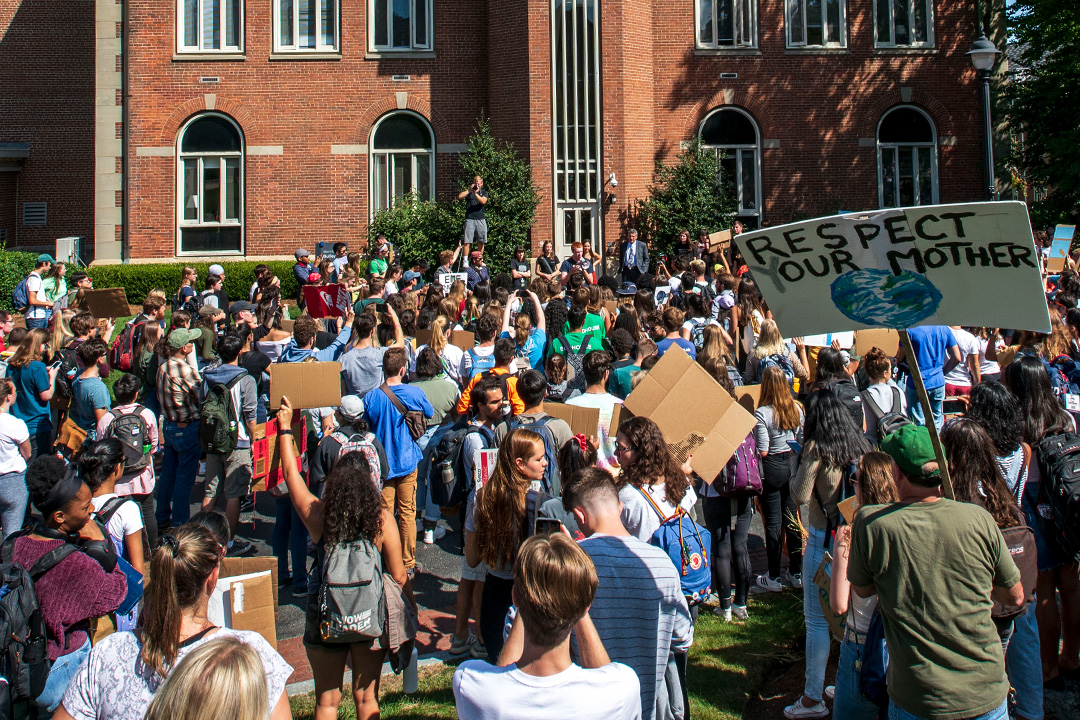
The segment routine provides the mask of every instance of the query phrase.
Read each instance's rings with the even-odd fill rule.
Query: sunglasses
[[[624,445],[618,442],[616,442],[614,446],[614,451],[617,455],[635,449],[627,445]]]

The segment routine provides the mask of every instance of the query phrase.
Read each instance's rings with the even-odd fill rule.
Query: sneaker
[[[470,649],[470,653],[474,659],[488,659],[488,654],[484,645],[482,642],[477,641]]]
[[[771,578],[766,575],[759,575],[755,580],[755,585],[763,590],[770,592],[777,593],[781,592],[783,588],[780,582]]]
[[[732,618],[732,610],[730,607],[726,609],[718,606],[713,609],[713,613],[715,616],[720,617],[726,622],[731,622]]]
[[[735,620],[742,621],[747,621],[749,617],[746,605],[742,606],[734,605],[732,607],[732,614]]]
[[[810,707],[806,707],[800,699],[793,704],[784,708],[784,716],[790,720],[824,718],[828,716],[830,712],[826,705],[820,701]]]
[[[407,575],[409,580],[413,580],[417,574],[422,570],[419,564],[418,564],[411,568],[407,568]]]
[[[424,530],[423,539],[423,543],[430,545],[443,538],[446,534],[446,529],[441,526],[437,526],[436,528],[428,530]]]
[[[248,555],[254,552],[255,548],[253,544],[240,538],[234,538],[229,547],[226,554],[229,557],[240,557]]]
[[[803,585],[802,584],[801,573],[792,574],[786,570],[782,577],[782,584],[795,589],[802,589]]]
[[[458,638],[454,636],[449,650],[450,654],[455,656],[469,653],[472,648],[477,642],[477,638],[474,634],[470,633],[464,638]]]
[[[835,685],[829,685],[824,688],[824,697],[830,701],[834,700],[835,696]]]
[[[241,513],[249,512],[254,509],[254,497],[253,493],[241,498],[240,507]]]

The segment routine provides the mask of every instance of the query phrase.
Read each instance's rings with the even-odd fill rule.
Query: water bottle
[[[449,462],[443,462],[441,465],[440,477],[444,486],[449,487],[453,485],[455,478],[453,468]]]
[[[406,694],[416,694],[418,687],[418,652],[414,643],[408,663],[404,669],[402,674],[403,680],[403,692]]]

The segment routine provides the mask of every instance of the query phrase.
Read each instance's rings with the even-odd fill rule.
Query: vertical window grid
[[[874,3],[876,43],[877,47],[919,47],[934,46],[933,28],[933,12],[932,0],[878,0]]]
[[[754,228],[760,226],[762,189],[760,169],[760,133],[755,122],[743,111],[733,108],[723,108],[710,113],[701,124],[699,131],[704,147],[715,150],[718,159],[720,179],[734,195],[736,202],[736,215],[747,227]],[[706,132],[713,120],[720,120],[722,130]],[[721,113],[731,113],[726,121]]]
[[[242,0],[178,0],[177,6],[178,42],[177,51],[182,52],[241,52],[243,32],[243,7]]]
[[[899,106],[888,111],[879,123],[877,136],[879,201],[880,207],[887,208],[936,204],[938,193],[938,173],[936,153],[936,132],[930,118],[921,111],[909,106]],[[895,112],[906,113],[899,122],[907,134],[897,132],[897,123],[886,124],[887,117]]]
[[[434,142],[433,135],[427,122],[414,113],[400,112],[383,117],[373,128],[371,135],[371,156],[370,207],[372,215],[379,210],[391,208],[397,200],[412,192],[419,200],[433,200],[435,183]],[[404,118],[413,122],[394,133],[391,124]],[[392,130],[388,138],[379,129]],[[422,130],[418,130],[414,118],[422,123]],[[415,133],[407,138],[405,133]],[[418,137],[417,132],[422,133],[423,137]],[[419,143],[409,141],[424,140]]]
[[[695,7],[697,17],[696,30],[698,46],[707,48],[756,47],[757,43],[756,0],[697,0]]]
[[[370,14],[372,21],[371,33],[372,39],[372,49],[378,51],[425,50],[432,48],[430,19],[432,15],[431,0],[371,0],[372,6]]]
[[[846,0],[785,0],[787,16],[787,38],[789,47],[846,47]]]
[[[277,27],[275,51],[314,52],[338,52],[338,0],[274,0],[274,21]]]
[[[234,253],[243,251],[243,151],[239,131],[232,122],[219,115],[213,114],[198,117],[187,124],[178,136],[177,191],[177,210],[178,254]],[[221,137],[222,125],[225,133],[232,134],[233,147],[213,144]],[[211,118],[217,127],[216,132],[200,125],[200,121]],[[185,149],[189,143],[197,150]],[[196,138],[188,138],[189,132]]]

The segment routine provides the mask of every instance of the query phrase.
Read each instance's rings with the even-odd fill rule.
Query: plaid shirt
[[[165,364],[160,366],[157,375],[157,395],[165,420],[173,422],[190,422],[200,419],[199,402],[199,392],[201,383],[198,376],[185,357],[170,356]]]

